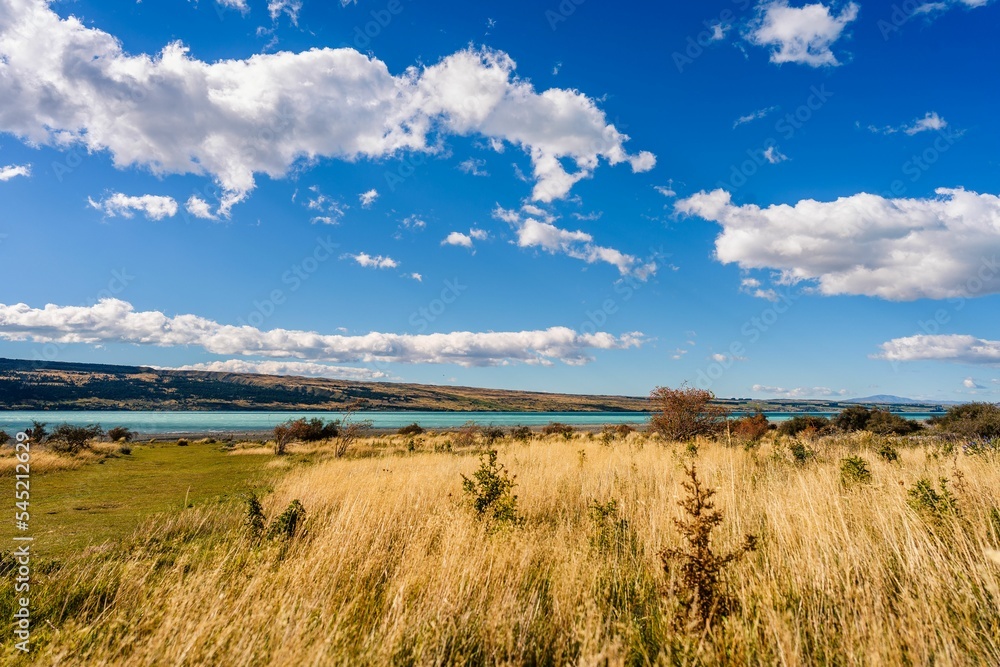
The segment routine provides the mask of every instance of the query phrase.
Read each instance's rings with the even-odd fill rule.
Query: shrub
[[[574,432],[574,428],[572,426],[558,422],[551,422],[542,428],[543,435],[560,435],[567,439],[571,438]]]
[[[715,397],[711,391],[685,386],[678,388],[658,387],[651,392],[650,399],[658,412],[651,417],[650,426],[652,431],[660,434],[667,439],[681,441],[691,440],[699,436],[715,436],[724,426],[726,411],[724,407],[712,404]]]
[[[833,426],[838,429],[846,432],[861,431],[866,430],[869,421],[871,417],[872,413],[869,409],[863,406],[851,406],[840,412],[832,421]]]
[[[48,434],[46,428],[46,423],[33,420],[32,423],[32,427],[27,429],[25,431],[29,438],[34,443],[44,443],[48,437]]]
[[[497,461],[498,451],[490,450],[480,457],[480,466],[471,478],[462,475],[462,487],[467,499],[479,518],[492,520],[499,523],[520,523],[517,508],[517,496],[512,493],[515,483],[515,477],[509,475],[504,466]]]
[[[907,419],[897,414],[884,410],[874,410],[871,415],[866,425],[866,430],[879,435],[907,435],[920,431],[923,427],[919,422]]]
[[[677,548],[667,548],[661,554],[664,570],[668,574],[676,568],[683,591],[681,601],[683,609],[692,617],[708,625],[715,616],[725,616],[732,610],[735,601],[722,590],[721,575],[726,567],[757,548],[757,536],[747,534],[742,545],[737,549],[724,555],[717,555],[711,547],[711,533],[723,520],[723,514],[715,508],[712,499],[716,490],[703,487],[697,475],[694,464],[685,470],[689,479],[682,484],[688,495],[677,503],[683,508],[687,519],[675,519],[674,523],[684,542],[684,546]]]
[[[638,556],[642,549],[640,541],[627,520],[619,516],[619,509],[615,500],[610,500],[603,504],[593,499],[589,507],[589,514],[592,522],[593,530],[590,541],[593,548],[600,553],[607,555],[624,556]]]
[[[424,433],[425,429],[415,422],[408,425],[400,428],[397,432],[399,435],[412,436],[420,435]]]
[[[289,539],[295,536],[296,532],[305,519],[306,513],[300,501],[297,499],[292,501],[284,511],[273,520],[268,530],[269,537],[277,537]]]
[[[533,434],[531,429],[526,426],[518,426],[510,428],[509,434],[512,439],[520,441],[527,441],[531,439]]]
[[[808,429],[813,429],[814,434],[830,429],[830,421],[824,417],[809,415],[798,415],[781,423],[778,427],[778,433],[784,435],[795,436],[800,434]]]
[[[753,414],[744,416],[732,422],[730,428],[732,436],[741,442],[747,444],[757,444],[768,431],[770,425],[766,416],[759,411]]]
[[[841,483],[846,486],[854,484],[866,484],[870,482],[872,478],[872,474],[869,468],[866,460],[858,456],[852,456],[840,460],[840,473]]]
[[[265,527],[265,517],[262,506],[256,494],[250,493],[246,499],[246,507],[244,519],[244,528],[250,538],[254,540],[258,540],[263,536]]]
[[[137,435],[137,433],[123,426],[117,426],[108,430],[106,434],[109,439],[113,442],[120,442],[118,441],[131,442]]]
[[[883,460],[888,463],[897,462],[899,459],[899,455],[898,451],[894,446],[887,442],[882,442],[876,450],[877,455]]]
[[[177,440],[177,446],[188,446],[190,442],[186,439],[182,438]]]
[[[0,430],[0,445],[6,445],[11,438],[9,434],[2,430]]]
[[[631,433],[635,431],[633,427],[627,424],[605,424],[602,429],[601,434],[601,440],[603,445],[609,445],[615,440],[621,438],[625,438]]]
[[[948,488],[946,478],[940,478],[940,493],[936,490],[932,482],[926,478],[921,478],[907,491],[908,502],[913,509],[921,513],[937,518],[941,518],[946,515],[955,515],[959,513],[955,498]]]
[[[967,437],[973,437],[989,439],[1000,438],[1000,406],[990,403],[981,402],[958,405],[951,407],[944,416],[933,418],[930,422],[947,432]]]
[[[473,447],[477,444],[480,427],[474,422],[470,421],[465,423],[456,433],[454,439],[454,446],[461,448],[469,448]]]
[[[335,457],[340,458],[346,454],[355,441],[364,436],[373,424],[372,420],[366,419],[358,420],[354,418],[355,413],[367,403],[363,401],[356,401],[347,408],[343,418],[338,424],[338,430],[334,450]]]
[[[127,444],[123,443],[119,446],[118,451],[123,455],[131,455],[133,449]]]
[[[815,452],[809,448],[800,440],[796,440],[789,444],[788,447],[790,453],[796,463],[803,464],[815,455]]]
[[[313,442],[332,439],[339,436],[341,423],[338,419],[325,422],[321,418],[301,419],[289,420],[275,427],[273,433],[275,444],[274,450],[276,455],[283,455],[286,451],[287,445],[293,442]]]
[[[482,428],[481,432],[484,442],[487,447],[491,447],[496,441],[505,438],[505,431],[499,426],[490,425]]]
[[[65,423],[58,426],[49,438],[52,447],[56,452],[75,454],[88,447],[90,441],[101,436],[104,432],[98,423],[86,426],[73,426]]]

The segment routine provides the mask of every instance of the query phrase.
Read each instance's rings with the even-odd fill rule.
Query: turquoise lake
[[[33,419],[53,426],[64,422],[73,425],[100,424],[105,428],[122,425],[145,434],[188,433],[222,434],[229,432],[266,431],[289,419],[306,418],[339,419],[343,414],[334,412],[270,412],[204,411],[170,412],[154,411],[0,411],[0,429],[11,434],[30,426]],[[469,421],[482,425],[515,426],[541,426],[555,421],[578,426],[589,426],[605,424],[645,424],[649,414],[620,412],[399,412],[371,411],[355,413],[355,419],[371,419],[375,428],[394,429],[415,422],[426,428],[439,429],[457,427]],[[789,413],[770,412],[765,413],[772,422],[781,422],[799,413],[829,417],[837,414],[828,412]],[[939,413],[915,412],[900,414],[911,419],[927,419]]]

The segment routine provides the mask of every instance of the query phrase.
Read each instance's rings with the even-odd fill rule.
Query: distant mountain
[[[944,405],[957,404],[953,401],[924,401],[891,395],[880,394],[866,397],[851,399],[843,401],[844,403],[863,404],[909,405]]]

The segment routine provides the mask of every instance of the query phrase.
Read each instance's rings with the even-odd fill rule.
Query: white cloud
[[[777,106],[772,106],[770,107],[764,108],[739,117],[733,124],[734,129],[739,126],[765,117],[778,108]]]
[[[49,304],[43,308],[32,308],[25,304],[0,305],[0,339],[15,341],[97,344],[119,343],[165,347],[194,346],[216,355],[235,355],[339,363],[380,362],[454,364],[465,366],[487,366],[513,363],[548,364],[558,361],[575,366],[592,361],[591,350],[627,349],[641,346],[645,339],[639,331],[618,336],[606,333],[581,334],[563,326],[541,330],[502,332],[459,332],[416,335],[409,334],[373,333],[355,336],[322,334],[317,332],[279,329],[264,331],[248,326],[225,325],[190,314],[170,317],[158,311],[135,311],[131,304],[117,299],[105,299],[92,306],[62,306]]]
[[[472,249],[474,246],[474,241],[483,241],[489,239],[489,233],[485,230],[475,228],[471,228],[468,234],[455,231],[451,232],[441,243],[441,245],[447,245],[458,246]]]
[[[926,131],[939,131],[945,129],[948,125],[947,121],[940,116],[935,112],[927,112],[924,117],[916,119],[909,124],[896,127],[888,126],[880,128],[870,124],[868,129],[874,132],[884,134],[893,134],[899,132],[903,132],[910,136]]]
[[[313,216],[310,221],[313,224],[338,225],[340,221],[339,217],[335,218],[331,216]]]
[[[724,228],[715,241],[716,258],[723,263],[736,263],[743,269],[776,269],[780,285],[814,280],[817,290],[824,295],[865,295],[900,301],[927,298],[971,297],[1000,292],[1000,266],[996,265],[1000,247],[1000,197],[958,189],[941,188],[934,199],[887,199],[878,195],[862,193],[828,202],[802,200],[793,205],[772,205],[764,209],[752,204],[736,206],[727,191],[702,192],[676,203],[676,211],[719,223]]]
[[[426,221],[415,215],[411,215],[401,221],[402,228],[412,231],[420,231],[426,228]]]
[[[844,396],[849,394],[848,390],[835,390],[825,387],[800,387],[788,389],[780,387],[756,384],[751,387],[754,392],[762,393],[787,398],[802,398],[823,397]]]
[[[29,177],[31,172],[31,165],[7,165],[0,168],[0,182],[5,182],[17,177]]]
[[[733,356],[721,353],[715,353],[710,356],[711,360],[720,363],[730,363],[740,361],[738,362],[746,361],[746,358],[741,356]]]
[[[143,213],[148,219],[160,220],[166,217],[173,217],[178,211],[178,204],[172,197],[153,195],[129,196],[122,193],[114,193],[99,201],[88,198],[89,206],[104,213],[108,217],[115,217],[119,215],[126,218],[132,218],[136,211]]]
[[[944,129],[948,123],[935,112],[928,112],[924,117],[915,121],[908,127],[904,129],[905,133],[911,136],[920,132]]]
[[[881,344],[881,351],[874,357],[896,362],[921,361],[932,360],[974,365],[1000,366],[1000,341],[983,339],[969,335],[957,334],[945,335],[917,335],[893,339]]]
[[[206,219],[216,219],[216,216],[212,213],[210,204],[196,195],[192,195],[187,201],[185,205],[185,210],[190,214],[196,217]]]
[[[423,278],[422,274],[416,272],[412,272],[414,273],[409,274],[409,277],[414,280],[418,282],[422,282]]]
[[[654,261],[644,263],[637,258],[613,248],[596,245],[591,235],[580,230],[572,231],[560,228],[551,223],[557,219],[550,215],[548,221],[539,221],[532,217],[523,218],[518,212],[497,207],[493,215],[514,227],[517,237],[517,245],[522,248],[539,248],[551,254],[563,254],[590,264],[601,262],[610,264],[616,267],[621,275],[630,275],[644,281],[656,273],[658,267]]]
[[[308,165],[323,157],[351,160],[397,156],[407,151],[439,153],[447,135],[473,136],[518,146],[529,155],[534,173],[534,199],[546,202],[566,197],[574,183],[593,174],[600,162],[629,163],[634,171],[648,171],[656,162],[649,152],[628,153],[624,147],[629,138],[617,130],[592,98],[574,90],[554,88],[540,91],[515,75],[515,63],[504,52],[467,49],[445,57],[434,65],[415,67],[393,76],[385,63],[350,48],[317,48],[298,53],[286,51],[209,63],[194,58],[180,42],[169,43],[158,54],[127,54],[116,37],[72,17],[61,19],[45,0],[19,0],[0,9],[0,77],[4,82],[4,103],[0,108],[0,131],[12,133],[26,142],[61,146],[80,145],[93,152],[108,151],[118,168],[144,167],[157,174],[207,174],[216,180],[223,190],[218,213],[224,216],[253,190],[257,173],[279,179],[295,166]]]
[[[237,359],[192,364],[176,367],[157,367],[166,370],[218,372],[227,373],[238,373],[342,379],[361,381],[382,379],[390,376],[385,372],[363,368],[336,366],[311,362],[277,361],[256,361]]]
[[[802,7],[789,7],[787,0],[774,0],[758,6],[758,15],[751,25],[746,39],[757,46],[772,47],[770,61],[774,63],[800,63],[814,67],[827,66],[836,66],[840,64],[830,47],[841,37],[847,25],[858,17],[859,5],[853,2],[849,3],[836,16],[831,12],[831,8],[821,3],[809,4]]]
[[[313,194],[307,197],[305,204],[306,208],[317,213],[312,219],[313,224],[318,223],[336,225],[341,221],[349,207],[338,199],[334,199],[323,194],[317,186],[311,186],[309,189]],[[364,193],[360,196],[362,204],[364,204],[364,196],[369,193]],[[375,194],[377,198],[377,191]]]
[[[442,241],[442,245],[450,245],[464,247],[472,249],[473,245],[472,238],[469,236],[460,232],[453,231]]]
[[[978,384],[971,376],[963,379],[963,386],[968,389],[984,389],[985,386]]]
[[[489,173],[485,169],[485,160],[481,159],[470,158],[458,164],[458,168],[465,173],[475,176],[489,176]]]
[[[396,268],[399,266],[398,262],[390,257],[380,255],[372,256],[363,252],[356,255],[345,255],[352,259],[358,264],[363,267],[380,269],[389,268]]]
[[[359,195],[359,200],[363,208],[369,208],[378,199],[379,195],[378,191],[375,189],[371,189],[365,192],[364,192]]]
[[[247,4],[247,0],[215,0],[221,5],[225,7],[238,10],[243,13],[249,12],[249,8]]]
[[[301,0],[269,0],[267,5],[270,16],[272,20],[276,20],[283,13],[289,16],[290,21],[296,26],[298,23],[298,16],[303,4]]]
[[[670,186],[653,186],[656,191],[660,194],[668,198],[676,196],[676,191]]]
[[[773,146],[769,146],[764,152],[764,157],[770,164],[776,164],[788,160],[789,158],[778,150]]]

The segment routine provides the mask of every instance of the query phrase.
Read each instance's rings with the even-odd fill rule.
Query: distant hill
[[[843,401],[844,403],[863,404],[902,405],[928,405],[928,401],[921,401],[909,398],[890,395],[880,394],[866,397],[851,399]],[[957,404],[957,402],[951,401],[937,401],[930,404],[941,405],[946,405]]]
[[[359,382],[331,379],[214,372],[163,370],[145,367],[0,359],[0,410],[297,410],[336,411],[360,399],[366,400],[366,410],[447,411],[647,411],[649,404],[647,398],[592,395],[577,395],[384,382]]]

